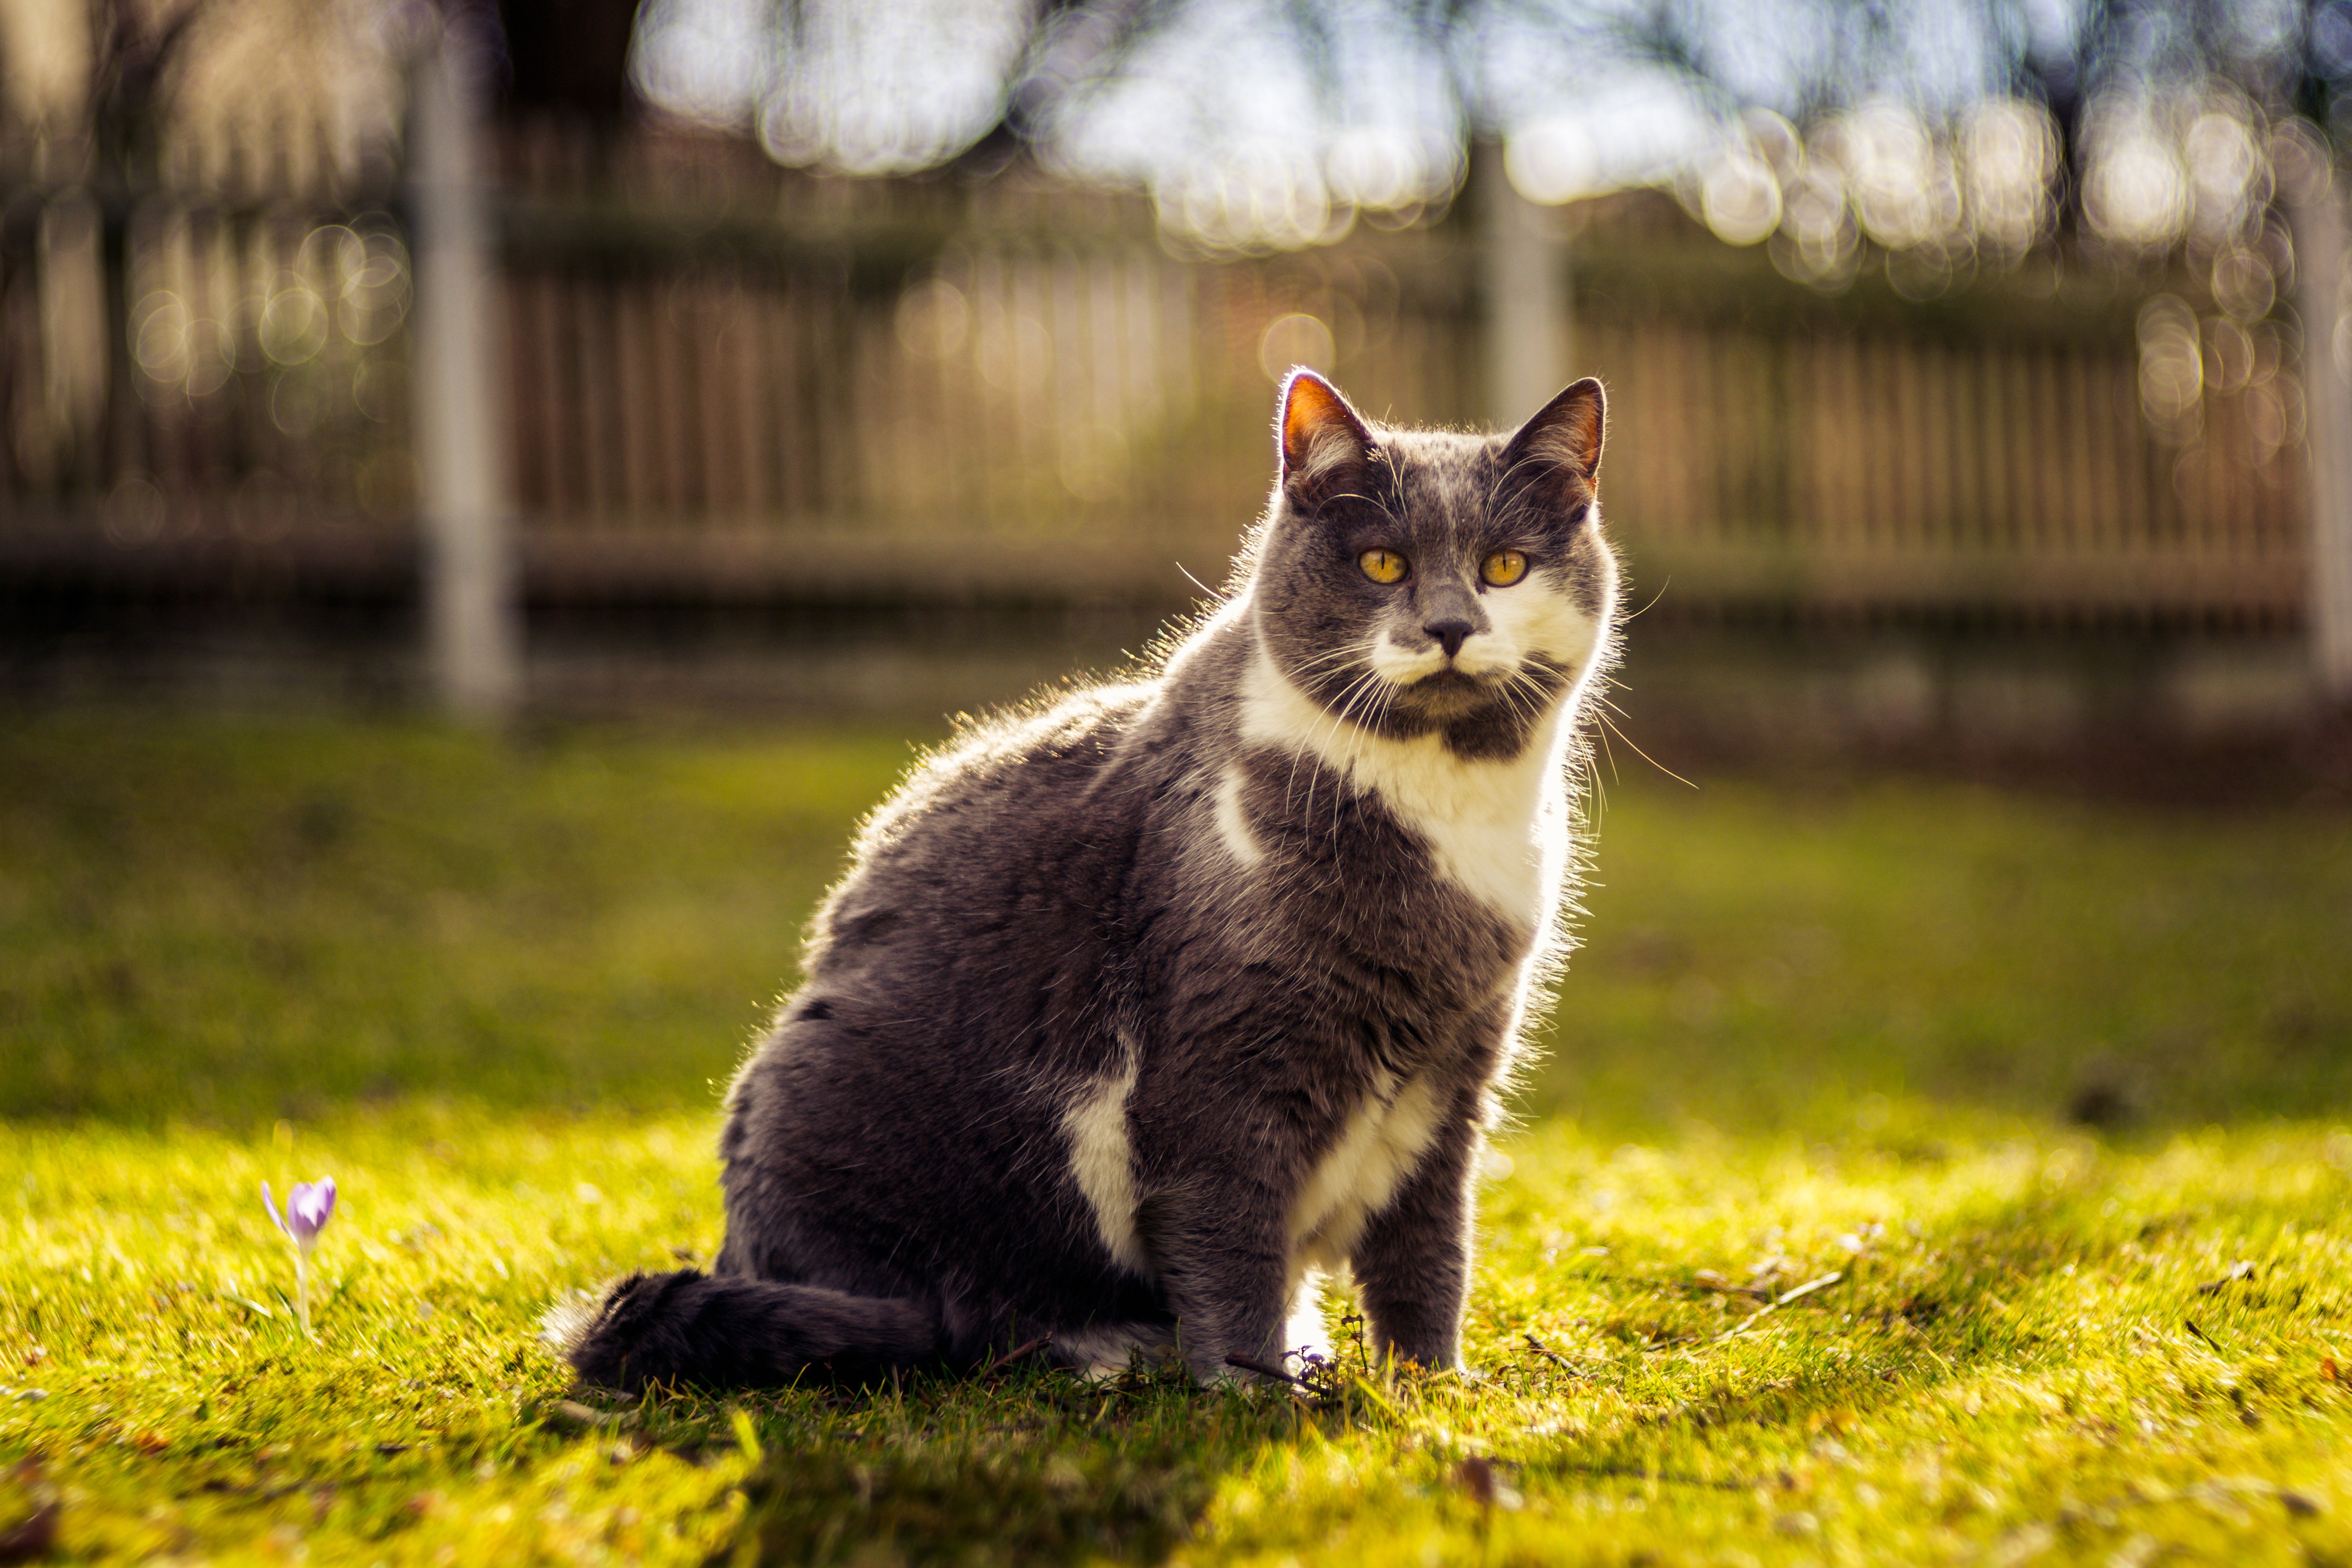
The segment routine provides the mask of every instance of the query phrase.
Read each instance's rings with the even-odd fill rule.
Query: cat
[[[862,827],[853,866],[813,921],[801,985],[731,1083],[721,1144],[727,1235],[712,1269],[631,1275],[554,1331],[584,1382],[622,1389],[869,1380],[900,1367],[966,1369],[1020,1350],[1095,1372],[1174,1353],[1202,1384],[1261,1375],[1305,1336],[1317,1273],[1351,1274],[1375,1352],[1437,1369],[1457,1365],[1477,1167],[1531,1003],[1567,950],[1563,913],[1579,860],[1573,772],[1583,761],[1580,719],[1615,651],[1616,568],[1596,510],[1605,397],[1597,380],[1573,384],[1508,437],[1391,428],[1365,420],[1327,380],[1297,370],[1277,402],[1278,481],[1219,606],[1135,681],[1089,687],[977,728],[919,767]]]

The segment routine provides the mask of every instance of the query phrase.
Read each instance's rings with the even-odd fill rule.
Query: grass
[[[1465,1379],[1344,1368],[1310,1393],[1197,1393],[1144,1373],[1105,1387],[1026,1368],[873,1393],[581,1402],[530,1332],[559,1292],[716,1247],[710,1094],[788,973],[794,934],[847,829],[907,755],[897,737],[570,733],[503,747],[418,727],[71,714],[17,721],[0,741],[0,1538],[51,1502],[58,1558],[390,1563],[643,1561],[1374,1563],[2352,1562],[2352,826],[2340,816],[2169,816],[1889,782],[1828,797],[1729,783],[1614,789],[1587,932],[1489,1184]],[[292,1326],[292,1261],[254,1192],[331,1171],[344,1197],[317,1259],[314,1343]]]
[[[909,760],[903,738],[823,736],[761,744],[639,743],[586,735],[506,748],[436,730],[305,723],[220,725],[84,716],[25,723],[0,738],[0,1026],[17,1047],[0,1059],[0,1112],[144,1121],[303,1117],[355,1100],[445,1091],[499,1102],[677,1108],[706,1105],[790,970],[801,921],[842,863],[846,828]]]

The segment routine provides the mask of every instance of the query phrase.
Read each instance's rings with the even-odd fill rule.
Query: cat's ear
[[[1601,456],[1605,420],[1605,397],[1601,382],[1589,376],[1571,384],[1534,415],[1510,438],[1504,455],[1505,474],[1519,477],[1569,499],[1589,499]]]
[[[1336,389],[1311,371],[1295,368],[1284,384],[1279,405],[1278,444],[1283,488],[1295,503],[1309,507],[1356,489],[1363,466],[1370,458],[1374,444],[1366,425]]]

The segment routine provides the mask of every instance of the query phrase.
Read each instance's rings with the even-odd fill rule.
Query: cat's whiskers
[[[1301,763],[1312,756],[1319,759],[1320,752],[1315,742],[1327,721],[1336,726],[1336,716],[1330,712],[1328,704],[1318,702],[1318,713],[1310,725],[1306,744],[1293,747],[1291,768],[1286,784],[1284,808],[1286,818],[1289,816],[1293,804],[1293,793],[1296,787],[1297,772]],[[1314,786],[1315,773],[1311,765],[1307,787],[1310,806]]]
[[[1310,695],[1301,679],[1327,666],[1365,658],[1370,653],[1370,641],[1360,645],[1351,643],[1308,661],[1300,667],[1297,679],[1275,670],[1275,678],[1287,681],[1303,694]],[[1309,750],[1321,754],[1314,741],[1320,735],[1322,721],[1318,720],[1310,733],[1307,747],[1293,748],[1292,767],[1286,782],[1284,810],[1286,816],[1290,811],[1299,763]],[[1271,658],[1261,647],[1258,657],[1264,660]],[[1318,705],[1328,714],[1330,706],[1318,700]],[[1313,784],[1310,773],[1309,801],[1311,805]]]
[[[1335,711],[1335,738],[1343,741],[1343,758],[1328,767],[1333,776],[1331,826],[1337,831],[1345,792],[1356,775],[1366,747],[1376,735],[1374,710],[1394,696],[1395,684],[1370,667],[1344,690]],[[1311,784],[1303,816],[1307,829],[1312,832],[1313,792]],[[1328,756],[1318,744],[1318,757]]]
[[[1333,825],[1336,829],[1341,794],[1354,772],[1365,732],[1359,725],[1351,737],[1347,734],[1356,705],[1377,687],[1387,684],[1376,669],[1368,667],[1342,689],[1339,707],[1328,710],[1334,739],[1346,738],[1349,754],[1345,768],[1335,774],[1333,788]],[[1323,750],[1318,740],[1312,744],[1318,760],[1315,772],[1311,772],[1302,819],[1311,833],[1316,773],[1323,771]],[[1319,722],[1314,734],[1318,738],[1323,731]]]
[[[1646,762],[1677,782],[1695,789],[1696,785],[1651,757],[1605,714],[1596,711],[1595,717],[1608,731],[1625,743]]]
[[[1378,636],[1360,641],[1302,664],[1298,673],[1303,676],[1328,666],[1357,662],[1363,666],[1330,699],[1314,698],[1322,713],[1307,734],[1306,750],[1320,760],[1326,757],[1325,738],[1339,739],[1353,723],[1352,710],[1370,687],[1390,684],[1370,659]],[[1311,828],[1314,776],[1311,771],[1303,816]],[[1339,775],[1342,783],[1354,768],[1351,759],[1347,771]],[[1293,779],[1299,755],[1294,754]],[[1286,788],[1285,807],[1289,808],[1289,793]]]
[[[1507,700],[1525,705],[1516,709],[1526,720],[1530,733],[1541,724],[1548,708],[1556,699],[1555,694],[1546,690],[1543,681],[1523,664],[1515,668],[1504,689]]]
[[[1514,719],[1531,720],[1539,715],[1540,706],[1531,699],[1522,702],[1522,686],[1527,687],[1532,693],[1534,684],[1528,676],[1523,665],[1514,665],[1500,680],[1491,686],[1496,701],[1506,709]]]
[[[1341,803],[1340,789],[1354,776],[1367,746],[1376,735],[1377,710],[1392,701],[1398,689],[1394,683],[1379,677],[1378,671],[1367,670],[1373,679],[1350,696],[1341,711],[1341,717],[1354,722],[1354,734],[1349,737],[1346,766],[1340,776],[1340,786],[1334,789],[1332,826],[1337,831]],[[1369,698],[1372,706],[1366,712],[1367,722],[1351,721],[1356,704]],[[1311,797],[1307,816],[1311,827]]]
[[[1371,642],[1368,639],[1361,643],[1349,643],[1307,661],[1298,667],[1297,674],[1302,676],[1313,673],[1328,666],[1365,658],[1370,654]]]
[[[1286,817],[1291,809],[1299,763],[1310,756],[1319,758],[1321,754],[1319,741],[1327,722],[1337,733],[1338,717],[1328,702],[1317,699],[1318,717],[1311,722],[1305,744],[1292,748],[1292,766],[1285,786],[1284,809]],[[1307,787],[1307,798],[1311,809],[1315,773],[1310,767]],[[1359,674],[1341,688],[1343,693],[1362,677]]]
[[[1609,715],[1613,712],[1619,719],[1630,719],[1626,712],[1601,691],[1596,689],[1591,696],[1596,721],[1626,744],[1646,762],[1677,782],[1694,788],[1697,786],[1658,762],[1640,747]],[[1622,690],[1622,684],[1612,679],[1606,684]],[[1607,739],[1603,734],[1602,744],[1607,748]],[[1616,771],[1612,753],[1612,770]]]
[[[1540,471],[1552,466],[1552,459],[1532,451],[1521,454],[1517,460],[1496,475],[1486,494],[1488,514],[1504,522],[1514,521],[1516,513],[1526,505],[1532,483],[1517,485],[1507,498],[1502,495],[1505,487],[1513,485],[1526,470]]]
[[[1346,789],[1354,775],[1367,731],[1351,722],[1349,717],[1357,703],[1390,683],[1379,679],[1377,670],[1369,668],[1342,692],[1342,699],[1332,711],[1336,721],[1335,734],[1345,734],[1350,728],[1343,755],[1335,761],[1321,744],[1315,745],[1317,771],[1328,771],[1332,777],[1332,830],[1337,833]],[[1303,831],[1311,837],[1313,831],[1313,775],[1301,819]],[[1322,885],[1336,888],[1344,879],[1343,867],[1336,860],[1327,868]]]
[[[1383,681],[1377,695],[1374,710],[1368,717],[1368,722],[1360,729],[1356,748],[1350,758],[1349,766],[1351,773],[1374,738],[1382,732],[1381,729],[1404,689],[1393,682]]]

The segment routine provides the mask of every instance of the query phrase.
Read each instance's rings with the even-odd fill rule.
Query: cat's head
[[[1301,369],[1284,385],[1277,419],[1280,483],[1256,548],[1249,587],[1261,641],[1282,675],[1332,713],[1381,733],[1402,737],[1439,731],[1464,755],[1509,755],[1608,653],[1617,575],[1599,529],[1597,479],[1606,408],[1601,384],[1589,377],[1567,388],[1513,433],[1486,436],[1386,428],[1363,419],[1328,383]]]

